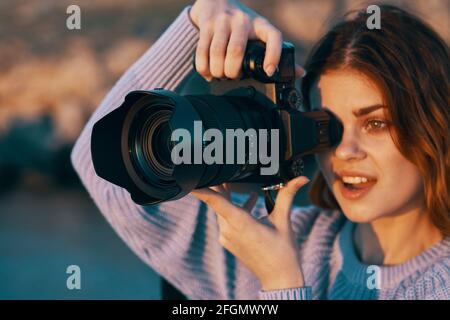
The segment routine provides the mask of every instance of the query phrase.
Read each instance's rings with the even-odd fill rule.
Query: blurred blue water
[[[97,210],[85,192],[76,190],[57,190],[48,189],[38,192],[22,190],[11,192],[0,196],[0,299],[160,299],[160,281],[158,275],[135,256],[114,232]],[[67,277],[66,268],[74,264],[81,268],[81,290],[69,290],[66,286]]]

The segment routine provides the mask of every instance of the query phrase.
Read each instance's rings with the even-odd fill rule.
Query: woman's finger
[[[272,76],[278,66],[280,60],[282,48],[282,33],[268,22],[265,18],[256,18],[254,21],[254,33],[256,37],[266,43],[266,51],[263,66],[265,71],[267,75]]]
[[[211,44],[210,51],[210,72],[212,76],[219,79],[224,77],[224,65],[226,54],[227,47],[229,42],[231,32],[231,28],[229,22],[224,18],[219,18],[217,22],[215,27],[214,34]]]
[[[236,220],[247,216],[240,212],[241,209],[233,204],[223,195],[215,191],[208,188],[204,188],[202,189],[197,189],[191,192],[195,197],[204,202],[218,214],[224,218],[229,222],[235,221]]]
[[[293,201],[296,194],[299,189],[310,181],[306,176],[300,176],[288,182],[288,184],[284,187],[279,190],[276,199],[275,206],[270,218],[274,224],[280,227],[290,226],[290,213]]]
[[[195,62],[196,68],[198,73],[210,81],[212,78],[209,67],[210,63],[209,62],[209,55],[211,43],[213,36],[213,26],[210,24],[205,24],[200,29],[199,40],[197,45],[195,57]]]
[[[213,186],[209,188],[216,192],[219,193],[223,194],[223,186],[221,185],[215,185],[217,186]]]
[[[282,48],[282,36],[280,31],[274,29],[269,32],[266,44],[266,50],[264,62],[264,69],[267,75],[272,76],[278,66],[280,60]]]
[[[243,60],[248,39],[248,28],[244,25],[233,26],[228,46],[226,52],[226,56],[225,60],[224,71],[225,76],[230,79],[234,79],[238,78],[241,71],[242,67]]]
[[[229,197],[231,196],[232,188],[231,184],[229,183],[226,183],[222,184],[223,187]]]
[[[219,185],[211,187],[209,188],[221,194],[226,198],[229,200],[231,199],[231,193],[226,186],[226,184],[223,184]]]
[[[229,227],[230,228],[229,224],[226,219],[219,215],[217,215],[217,219],[219,227],[219,230],[222,236],[223,235],[224,237],[228,237],[230,231]]]

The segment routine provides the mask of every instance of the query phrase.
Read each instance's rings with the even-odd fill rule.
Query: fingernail
[[[298,176],[298,183],[302,184],[303,185],[304,185],[310,182],[310,179],[308,177],[304,176],[300,176],[299,178]]]
[[[205,77],[205,79],[209,82],[211,82],[213,78],[211,77]]]
[[[266,69],[266,74],[270,77],[274,74],[275,70],[275,66],[271,65],[269,65]]]

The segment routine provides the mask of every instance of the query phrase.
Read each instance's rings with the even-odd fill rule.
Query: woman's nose
[[[341,142],[338,145],[335,150],[335,155],[338,159],[347,161],[357,159],[363,159],[365,156],[365,152],[362,150],[360,142],[357,134],[350,129],[348,130],[344,129]]]

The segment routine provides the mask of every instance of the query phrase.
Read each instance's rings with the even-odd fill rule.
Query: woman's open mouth
[[[377,179],[366,175],[351,173],[340,173],[335,175],[336,176],[340,191],[342,195],[345,199],[351,200],[355,200],[360,199],[366,195],[372,188],[376,183]]]

